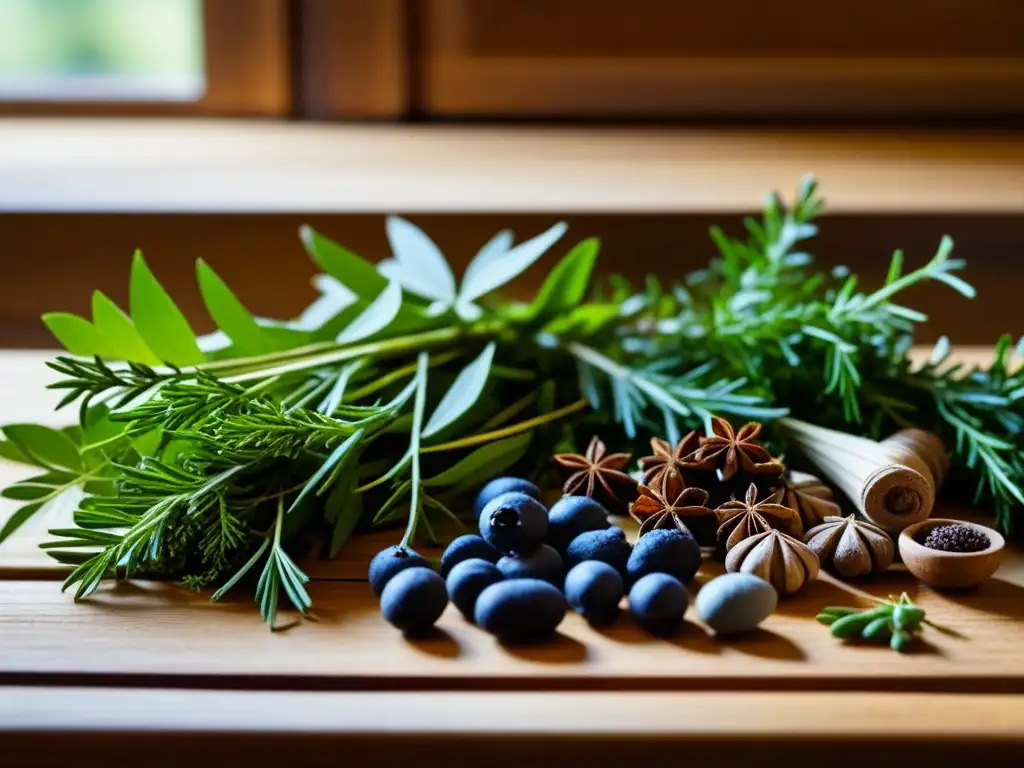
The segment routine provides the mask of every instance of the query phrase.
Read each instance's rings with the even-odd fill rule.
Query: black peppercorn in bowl
[[[898,543],[901,557],[908,570],[917,578],[932,587],[951,589],[972,587],[992,576],[1002,562],[1005,544],[1003,536],[993,529],[974,523],[950,519],[933,518],[911,525],[901,532]]]

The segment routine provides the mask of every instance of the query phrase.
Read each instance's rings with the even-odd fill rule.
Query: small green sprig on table
[[[839,639],[859,639],[876,642],[887,642],[894,651],[904,652],[920,630],[925,620],[925,611],[912,603],[906,592],[898,598],[891,597],[889,602],[876,607],[863,609],[832,606],[824,608],[815,618],[821,623],[830,626],[832,636]]]
[[[438,523],[457,528],[462,500],[492,477],[510,470],[543,483],[551,454],[578,448],[582,439],[599,432],[616,449],[637,449],[652,435],[676,442],[685,429],[707,427],[713,414],[766,422],[786,414],[875,438],[909,424],[936,431],[954,448],[954,480],[974,486],[1006,532],[1024,504],[1024,373],[1011,365],[1010,339],[1001,340],[991,369],[966,371],[945,366],[949,343],[939,343],[932,363],[915,369],[906,358],[915,327],[926,317],[896,301],[914,284],[937,281],[970,298],[947,237],[925,265],[907,272],[897,250],[882,288],[865,294],[845,271],[816,272],[806,246],[824,206],[813,180],[805,179],[789,207],[772,193],[760,220],[748,219],[744,238],[711,230],[717,253],[704,269],[669,283],[650,277],[640,290],[623,278],[593,279],[599,241],[587,239],[564,251],[530,301],[514,301],[499,292],[558,244],[567,230],[563,223],[517,245],[508,230],[484,244],[458,282],[438,247],[412,223],[393,216],[386,223],[392,257],[374,265],[308,227],[300,240],[322,271],[314,280],[322,295],[296,320],[257,319],[207,263],[197,263],[197,281],[217,333],[199,338],[138,253],[131,266],[129,313],[96,291],[90,318],[57,312],[43,319],[68,352],[51,363],[66,404],[79,403],[78,420],[63,429],[22,423],[3,427],[0,456],[36,468],[36,475],[2,491],[23,504],[0,530],[0,543],[31,517],[57,505],[73,506],[75,527],[57,530],[45,547],[56,560],[74,566],[65,583],[81,599],[107,578],[157,577],[223,593],[252,575],[264,617],[273,625],[279,587],[301,612],[311,606],[297,563],[313,541],[323,541],[326,556],[337,556],[354,530],[405,526],[400,541],[436,540]]]

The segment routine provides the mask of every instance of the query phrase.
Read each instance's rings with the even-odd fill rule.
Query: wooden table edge
[[[278,753],[306,762],[336,754],[380,764],[443,755],[446,764],[479,759],[480,749],[498,749],[489,763],[513,764],[536,757],[598,760],[677,757],[718,759],[735,747],[759,757],[810,756],[815,745],[835,750],[829,764],[863,764],[867,749],[875,747],[882,753],[871,764],[888,765],[899,757],[992,758],[1014,754],[1024,743],[1024,697],[999,695],[823,693],[512,693],[215,691],[70,687],[0,687],[0,751],[7,765],[33,765],[44,752],[48,760],[74,755],[77,763],[99,761],[115,744],[119,758],[148,752],[158,762],[205,756],[211,747],[239,758],[246,753],[266,759]],[[687,751],[666,753],[672,747]]]

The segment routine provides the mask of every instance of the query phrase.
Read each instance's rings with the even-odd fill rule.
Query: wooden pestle
[[[948,470],[948,458],[939,438],[932,433],[916,429],[900,431],[880,442],[820,427],[790,417],[777,422],[790,440],[833,483],[851,499],[863,515],[892,534],[896,534],[907,526],[925,519],[931,514],[937,490]]]

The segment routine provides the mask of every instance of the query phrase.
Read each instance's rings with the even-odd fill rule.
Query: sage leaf
[[[266,352],[274,351],[274,347],[249,311],[243,306],[234,293],[211,267],[204,260],[199,259],[196,264],[197,278],[201,294],[211,317],[219,328],[229,337],[239,353],[243,355],[257,355]]]
[[[444,302],[448,307],[455,303],[456,293],[455,279],[447,262],[437,245],[419,228],[401,217],[389,216],[386,223],[387,234],[397,266],[395,272],[404,287],[410,292],[431,300]]]
[[[114,358],[149,365],[159,365],[163,362],[147,345],[133,322],[121,308],[100,291],[94,291],[92,298],[92,309],[94,325]]]
[[[600,243],[595,237],[580,242],[556,266],[545,280],[528,311],[528,318],[538,325],[542,325],[563,313],[572,309],[584,299],[592,270],[596,261]]]
[[[432,414],[421,436],[425,438],[437,433],[466,413],[476,402],[480,396],[486,383],[495,351],[495,345],[492,341],[479,356],[461,371]]]
[[[488,443],[477,449],[454,465],[435,476],[424,480],[422,485],[429,487],[465,486],[480,483],[499,474],[515,464],[525,454],[534,434],[530,431],[508,438]]]
[[[148,346],[159,359],[176,366],[188,366],[202,364],[206,360],[198,345],[195,335],[184,316],[150,270],[140,251],[136,251],[132,266],[130,281],[130,299],[131,315],[136,327]]]
[[[74,355],[89,357],[97,355],[108,358],[112,356],[109,349],[94,325],[87,320],[74,314],[63,312],[55,312],[42,315],[42,320],[47,327],[68,352]]]
[[[300,231],[300,239],[311,258],[332,277],[361,299],[370,301],[384,290],[388,282],[371,263],[308,226],[301,226]]]
[[[0,532],[0,545],[14,533],[38,511],[42,506],[42,502],[35,502],[26,505],[18,509],[8,518]]]
[[[460,296],[465,294],[467,285],[472,284],[475,280],[482,279],[483,273],[490,269],[493,263],[505,255],[512,247],[514,241],[512,230],[505,229],[500,231],[484,244],[470,262],[463,275]]]
[[[7,438],[15,443],[21,452],[47,467],[80,472],[84,467],[77,447],[66,434],[43,425],[29,424],[11,424],[2,428]]]
[[[392,280],[363,312],[356,317],[336,338],[337,343],[350,343],[368,338],[386,328],[396,319],[402,307],[402,285]]]
[[[471,263],[463,280],[459,295],[460,300],[471,302],[504,285],[525,271],[555,244],[564,234],[568,228],[564,222],[559,222],[543,233],[501,254],[497,249],[502,243],[495,245],[492,252],[483,252],[474,261],[480,260],[485,262],[476,268]]]

